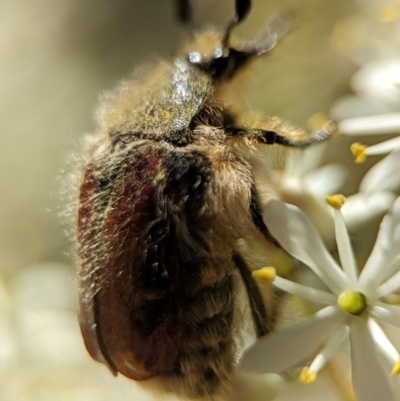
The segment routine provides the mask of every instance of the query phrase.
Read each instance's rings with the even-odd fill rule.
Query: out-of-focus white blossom
[[[339,347],[346,338],[350,337],[353,385],[358,401],[396,400],[400,391],[399,382],[392,376],[400,373],[400,354],[389,340],[382,328],[385,323],[400,329],[400,306],[391,304],[387,301],[391,294],[400,291],[400,197],[395,203],[393,209],[384,219],[374,248],[362,272],[359,274],[342,214],[340,210],[342,199],[337,196],[330,200],[330,204],[334,206],[335,228],[337,244],[342,267],[338,265],[325,248],[317,232],[304,214],[296,207],[272,200],[265,209],[264,220],[272,234],[286,251],[310,267],[326,286],[326,290],[312,288],[278,277],[272,279],[275,286],[293,294],[307,299],[319,305],[325,305],[315,315],[299,324],[291,326],[260,339],[245,353],[241,366],[245,371],[258,372],[280,372],[314,358],[301,372],[300,379],[304,384],[314,381],[317,374]],[[266,273],[262,270],[257,274],[261,279],[265,274],[269,280],[272,274],[269,268]]]
[[[353,77],[350,83],[355,94],[340,99],[332,108],[331,113],[339,122],[339,129],[342,134],[356,138],[362,136],[388,134],[400,134],[400,58],[376,59],[365,63]],[[400,136],[388,140],[369,147],[356,142],[351,146],[357,162],[361,163],[370,155],[390,154],[374,165],[366,174],[360,184],[358,193],[355,199],[349,199],[349,206],[342,211],[349,228],[359,228],[363,223],[369,214],[378,215],[389,208],[395,197],[393,193],[400,189],[400,177],[398,173],[400,168]],[[360,211],[360,207],[364,209],[366,213],[353,213],[352,210]]]
[[[290,149],[286,161],[285,166],[283,170],[274,170],[271,175],[274,187],[279,199],[284,202],[298,206],[307,216],[313,223],[327,244],[333,243],[333,223],[332,214],[324,200],[325,194],[337,192],[345,182],[346,170],[342,165],[332,163],[324,166],[319,166],[325,151],[324,143],[311,148],[302,150],[298,149]]]
[[[297,206],[306,214],[318,231],[325,243],[329,246],[334,245],[334,227],[332,210],[327,205],[324,199],[325,193],[336,193],[344,184],[348,173],[345,167],[336,162],[322,166],[319,166],[325,151],[325,147],[320,145],[306,150],[291,149],[288,155],[285,167],[282,171],[276,170],[272,172],[272,177],[276,191],[281,201]],[[396,196],[390,191],[394,186],[393,181],[399,180],[399,174],[395,175],[396,163],[390,163],[384,170],[381,168],[378,172],[377,177],[366,177],[362,182],[359,192],[348,197],[343,213],[349,231],[354,231],[367,224],[378,216],[382,216],[390,207]],[[387,177],[391,182],[383,181],[382,176]],[[379,181],[380,185],[374,185],[374,181]],[[393,174],[387,174],[390,168]]]

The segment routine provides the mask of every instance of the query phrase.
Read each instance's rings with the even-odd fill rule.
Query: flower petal
[[[305,184],[304,180],[296,179],[290,176],[285,176],[281,174],[280,179],[276,180],[277,184],[278,199],[283,202],[299,207],[311,222],[318,232],[325,244],[334,245],[334,232],[333,213],[327,205],[325,201],[315,195]],[[273,172],[273,178],[278,178],[277,172]]]
[[[263,375],[259,375],[249,374],[244,372],[236,371],[231,380],[231,390],[224,399],[231,401],[242,401],[246,400],[257,401],[271,401],[275,399],[279,391],[284,385],[284,381],[280,376],[275,374]]]
[[[330,110],[330,114],[334,120],[339,121],[339,132],[346,133],[346,126],[342,127],[342,122],[347,119],[351,120],[360,117],[393,112],[393,108],[388,105],[378,101],[373,98],[361,98],[355,95],[346,95],[335,101]],[[355,129],[350,130],[355,132]]]
[[[365,266],[360,275],[359,280],[360,285],[363,289],[367,293],[375,290],[378,284],[387,278],[387,271],[392,268],[391,263],[397,258],[400,253],[400,198],[398,198],[393,205],[391,211],[384,218],[381,224],[375,245],[371,254],[367,261]]]
[[[388,210],[395,200],[395,196],[392,192],[386,191],[376,192],[372,193],[360,192],[354,195],[352,195],[346,198],[346,202],[342,209],[343,216],[346,223],[346,226],[349,232],[356,230],[365,225],[375,218],[380,217]]]
[[[317,303],[326,304],[336,304],[337,296],[331,293],[321,290],[315,289],[311,287],[305,285],[299,284],[278,276],[274,279],[273,283],[275,286],[289,293],[312,301]]]
[[[306,149],[302,149],[290,148],[288,156],[285,166],[284,171],[286,175],[300,179],[306,174],[315,169],[320,163],[323,157],[326,148],[326,144],[322,144],[322,146],[312,147]]]
[[[322,198],[327,194],[336,193],[338,189],[342,187],[348,175],[347,169],[338,164],[331,163],[327,165],[320,167],[306,174],[303,179],[310,191],[316,195]]]
[[[376,344],[380,350],[383,355],[387,358],[392,367],[399,361],[399,352],[395,348],[382,329],[373,319],[369,319],[368,323],[371,334]]]
[[[340,311],[338,307],[328,306],[317,313],[312,317],[298,324],[270,334],[263,337],[256,341],[255,344],[246,350],[240,364],[241,369],[248,372],[269,373],[276,372],[280,372],[292,366],[313,355],[329,336],[343,322],[345,315]]]
[[[354,318],[350,327],[350,338],[352,366],[352,378],[354,390],[358,401],[376,401],[380,400],[391,401],[395,400],[392,386],[390,380],[390,372],[385,372],[379,355],[376,346],[368,328],[367,321],[362,318]]]
[[[353,90],[363,97],[368,98],[372,98],[382,103],[395,105],[398,104],[399,98],[399,91],[396,85],[400,79],[400,58],[396,57],[390,57],[386,58],[377,58],[363,64],[361,68],[354,74],[351,80],[351,86]]]
[[[384,297],[392,293],[397,292],[400,290],[400,272],[398,272],[378,287],[377,292],[377,297],[380,298]]]
[[[384,154],[388,153],[392,151],[400,150],[400,136],[399,136],[383,142],[382,142],[372,146],[367,147],[366,152],[365,150],[366,155],[377,155]],[[399,114],[399,120],[397,129],[397,133],[400,129],[400,112]]]
[[[391,305],[381,302],[377,302],[375,306],[371,309],[371,317],[381,322],[400,328],[400,306]]]
[[[336,239],[339,255],[343,270],[346,276],[346,282],[350,288],[354,289],[358,289],[357,284],[358,273],[353,251],[345,224],[343,216],[340,209],[334,209],[334,215],[335,229]]]
[[[339,124],[339,131],[347,135],[362,135],[375,134],[398,133],[400,130],[400,113],[387,113],[385,114],[381,114],[373,115],[362,117],[350,118],[342,120]]]
[[[394,151],[373,166],[365,175],[360,185],[360,191],[369,193],[383,190],[394,191],[398,190],[400,186],[400,176],[398,173],[400,170],[400,151]]]
[[[391,277],[397,273],[399,270],[400,272],[400,253],[396,258],[391,261],[382,273],[385,273],[380,277],[382,277],[381,281],[386,281]]]
[[[297,207],[275,200],[271,200],[265,207],[263,215],[263,219],[267,227],[271,234],[287,252],[310,267],[333,292],[338,293],[345,288],[344,276],[343,272],[336,263],[324,246],[316,230],[304,214]]]
[[[349,331],[348,326],[342,326],[333,333],[328,339],[326,343],[322,349],[314,359],[310,366],[308,370],[309,373],[316,373],[320,371],[326,363],[337,350],[343,342],[347,335]]]

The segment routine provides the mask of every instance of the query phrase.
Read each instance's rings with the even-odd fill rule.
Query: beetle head
[[[287,31],[289,26],[289,15],[281,14],[270,20],[264,29],[250,42],[239,48],[231,47],[230,40],[230,36],[233,29],[245,19],[251,7],[251,0],[235,0],[236,15],[228,24],[222,33],[215,30],[208,30],[195,35],[194,40],[187,50],[187,57],[189,62],[211,76],[215,79],[227,79],[232,77],[250,59],[256,56],[269,52],[275,45],[280,37],[284,35]],[[184,4],[189,5],[188,1],[183,1]]]

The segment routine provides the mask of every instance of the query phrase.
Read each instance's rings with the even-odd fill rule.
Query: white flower
[[[350,84],[356,94],[345,97],[336,102],[331,109],[332,116],[338,121],[339,131],[343,134],[350,137],[389,134],[400,134],[400,58],[392,58],[376,59],[364,64],[352,78]],[[378,163],[367,173],[360,186],[360,192],[369,193],[380,191],[397,191],[400,187],[400,177],[398,173],[400,166],[400,136],[388,140],[368,147],[357,142],[352,145],[352,151],[358,163],[364,162],[367,156],[389,154],[389,156]]]
[[[324,200],[325,193],[333,193],[339,190],[344,183],[347,173],[346,169],[341,165],[334,163],[328,164],[324,166],[320,166],[320,162],[323,158],[325,151],[324,143],[319,145],[308,149],[290,149],[287,156],[284,169],[272,171],[271,175],[273,184],[278,196],[279,200],[298,206],[307,216],[312,222],[322,237],[325,243],[330,244],[334,243],[333,226],[332,214]]]
[[[355,94],[342,97],[331,106],[330,113],[335,120],[339,121],[339,130],[349,135],[392,133],[399,132],[400,88],[400,58],[394,58],[374,59],[364,64],[353,76],[350,81],[350,85]]]
[[[358,142],[352,143],[351,150],[355,157],[357,163],[363,163],[367,156],[390,154],[374,165],[365,175],[359,186],[360,195],[369,198],[371,194],[381,194],[383,210],[391,204],[392,192],[400,190],[400,176],[398,172],[400,171],[400,135],[372,146],[367,146]],[[343,120],[340,124],[341,129],[344,134],[352,135],[367,134],[375,134],[391,132],[400,132],[400,113],[391,113],[393,114],[376,115]]]
[[[316,355],[311,364],[303,369],[300,379],[305,383],[313,381],[318,372],[346,338],[350,337],[353,385],[358,401],[393,401],[400,391],[391,375],[400,373],[400,355],[381,328],[382,322],[400,329],[400,307],[392,305],[386,302],[388,295],[400,290],[400,197],[395,203],[392,211],[384,219],[374,248],[362,272],[358,273],[348,235],[339,205],[334,213],[336,238],[342,269],[335,261],[324,247],[318,233],[305,216],[298,208],[278,201],[271,201],[265,209],[264,220],[271,233],[287,252],[310,267],[326,285],[326,291],[307,287],[279,277],[272,278],[274,285],[286,291],[325,306],[312,317],[298,324],[278,331],[262,338],[246,351],[241,363],[241,369],[251,372],[280,372],[299,364]],[[270,270],[261,270],[258,275],[268,274]],[[335,196],[334,201],[341,200]]]
[[[398,173],[400,166],[400,135],[389,140],[381,142],[372,146],[367,146],[357,142],[352,144],[351,149],[358,163],[363,163],[367,156],[376,155],[380,155],[389,153],[390,154],[369,170],[365,176],[360,186],[360,190],[364,192],[383,191],[395,191],[400,189],[400,177]],[[391,114],[356,118],[342,121],[341,125],[343,132],[352,135],[375,133],[385,133],[385,129],[400,133],[400,113],[393,113]]]
[[[360,9],[364,16],[346,18],[335,27],[334,41],[339,39],[338,48],[345,51],[350,58],[361,66],[351,79],[350,85],[355,94],[342,97],[331,107],[330,114],[337,121],[340,133],[351,137],[358,136],[390,134],[400,134],[400,60],[398,56],[400,20],[399,15],[399,3],[385,2],[360,2]],[[365,213],[347,213],[362,208],[365,212],[379,215],[387,211],[394,199],[392,191],[397,192],[400,188],[400,137],[368,147],[358,144],[352,146],[358,162],[364,161],[367,156],[392,152],[368,171],[360,185],[358,192],[343,212],[348,228],[353,229],[364,224],[366,217]]]
[[[329,247],[334,244],[334,230],[333,217],[330,209],[325,202],[324,197],[326,193],[334,193],[342,187],[348,174],[347,170],[341,165],[333,163],[322,166],[318,166],[323,158],[325,147],[320,145],[319,146],[304,150],[290,149],[284,169],[272,171],[272,181],[280,201],[296,205],[306,214],[318,231],[325,243]],[[362,183],[359,192],[348,197],[345,208],[343,212],[346,224],[350,231],[356,230],[377,217],[381,217],[390,207],[396,196],[390,191],[395,189],[399,180],[397,174],[391,174],[387,171],[400,170],[400,157],[398,163],[390,161],[382,167],[378,166],[377,170],[371,169],[371,178],[367,177]],[[387,180],[381,178],[387,176]]]

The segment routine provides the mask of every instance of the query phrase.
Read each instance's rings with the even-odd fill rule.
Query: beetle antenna
[[[274,48],[277,42],[287,33],[291,26],[293,18],[293,13],[288,10],[283,12],[278,13],[272,16],[266,25],[264,29],[260,31],[254,39],[246,46],[246,50],[249,54],[260,55],[267,53]]]
[[[190,0],[177,0],[175,1],[176,5],[176,14],[178,19],[182,24],[187,25],[191,25],[193,24],[193,20],[192,7]]]
[[[244,20],[246,17],[251,8],[251,0],[235,0],[235,12],[236,14],[234,18],[228,23],[222,42],[223,47],[225,48],[227,47],[230,35],[235,26]]]

